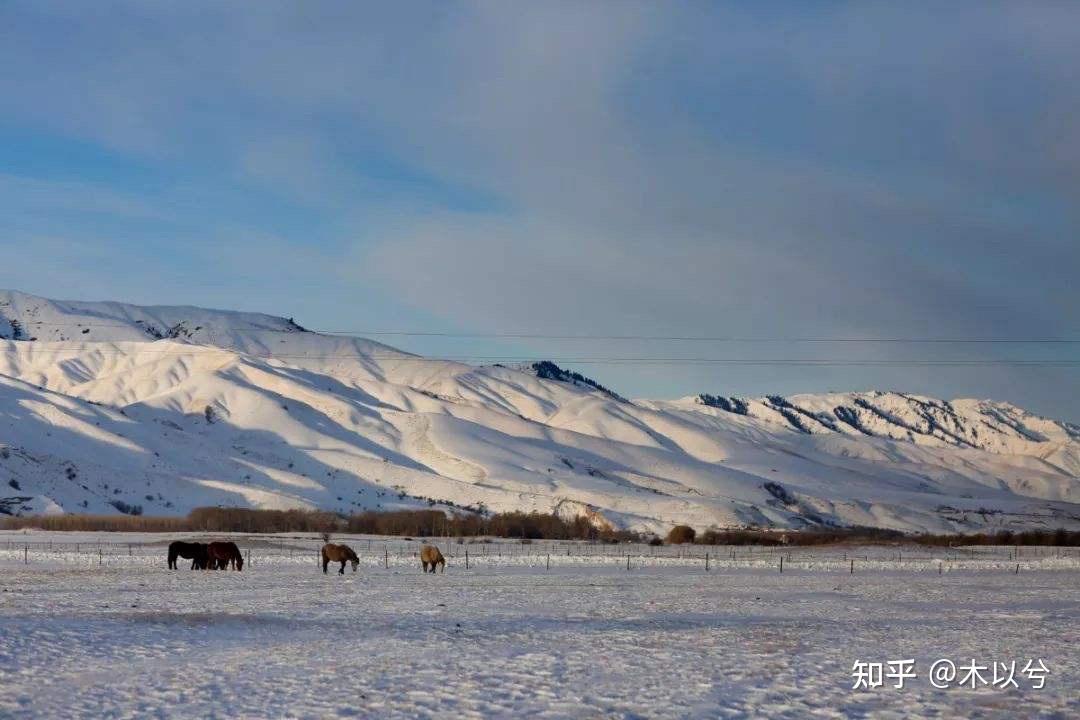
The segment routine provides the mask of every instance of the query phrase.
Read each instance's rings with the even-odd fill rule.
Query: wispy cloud
[[[325,277],[324,296],[303,299],[315,325],[392,318],[488,330],[793,335],[1076,336],[1080,166],[1080,88],[1071,69],[1080,65],[1080,10],[1059,3],[915,5],[884,3],[661,4],[653,3],[423,3],[389,6],[197,3],[169,6],[117,1],[106,9],[13,3],[0,10],[0,64],[24,70],[0,75],[0,109],[10,126],[95,144],[161,171],[160,187],[151,195],[94,181],[19,176],[6,206],[25,219],[18,232],[77,236],[103,228],[32,218],[70,202],[110,214],[168,218],[178,268],[198,268],[203,281],[225,287],[244,257],[207,266],[204,249],[226,237],[275,238],[264,258],[290,257],[296,274]],[[1063,409],[1041,377],[930,377],[899,371],[850,381],[953,393],[1002,394]],[[823,378],[761,370],[735,378],[712,376],[714,390],[813,389]],[[645,380],[624,371],[614,382],[636,394],[687,392],[704,378]],[[279,302],[282,293],[251,287],[245,304]],[[1075,398],[1080,385],[1068,376],[1053,381]]]

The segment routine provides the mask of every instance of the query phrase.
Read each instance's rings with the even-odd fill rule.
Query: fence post
[[[629,572],[630,568],[630,556],[628,552],[626,557],[627,561],[627,568],[626,568]]]
[[[466,548],[465,551],[465,560],[466,568],[468,571],[469,567],[469,557],[468,548]]]
[[[249,566],[250,566],[251,560],[251,551],[249,547],[246,552],[247,556],[246,561]]]
[[[707,573],[709,570],[709,554],[708,551],[705,555],[705,569]]]
[[[781,555],[780,557],[779,572],[782,573],[783,571],[783,556]]]
[[[388,570],[388,550],[386,546],[384,544],[384,568]]]
[[[850,561],[850,574],[852,574],[853,576],[854,566],[854,560],[853,557]]]
[[[24,545],[24,564],[28,564],[28,545]]]
[[[99,547],[99,567],[102,563],[102,550],[100,546]]]

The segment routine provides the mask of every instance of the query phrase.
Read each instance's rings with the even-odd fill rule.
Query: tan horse
[[[439,549],[432,545],[423,545],[420,550],[420,557],[424,573],[429,572],[429,565],[431,574],[436,572],[436,566],[441,565],[441,572],[445,572],[445,559]]]
[[[324,574],[327,573],[327,569],[330,562],[341,562],[339,574],[344,574],[345,570],[346,562],[351,562],[355,573],[359,563],[358,557],[354,551],[346,545],[327,543],[322,547],[321,552]]]

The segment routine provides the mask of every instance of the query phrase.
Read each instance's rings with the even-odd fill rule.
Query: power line
[[[746,343],[892,343],[929,344],[933,343],[952,344],[1080,344],[1080,339],[1034,338],[894,338],[820,337],[748,337],[726,336],[661,336],[639,335],[558,335],[515,333],[455,333],[408,331],[312,331],[330,335],[390,336],[465,338],[480,338],[615,341],[672,341]]]
[[[512,332],[470,333],[406,330],[330,330],[305,328],[306,332],[332,336],[357,337],[385,336],[492,339],[526,339],[604,341],[669,341],[747,343],[884,343],[935,344],[1080,344],[1080,338],[1048,338],[1044,337],[1014,338],[994,337],[982,338],[944,337],[798,337],[685,336],[681,335],[635,335],[548,334]],[[133,328],[143,323],[121,324],[91,323],[55,323],[43,321],[28,321],[27,325],[90,328]],[[298,330],[252,326],[248,327],[230,327],[229,330],[293,334],[299,334]]]
[[[1012,358],[992,359],[934,358],[874,359],[830,358],[823,359],[789,358],[659,357],[632,357],[612,356],[588,357],[473,355],[456,355],[433,358],[405,354],[353,353],[296,353],[266,354],[246,352],[240,349],[198,345],[192,345],[184,349],[161,349],[141,348],[130,352],[114,348],[54,348],[29,345],[16,351],[34,354],[69,355],[74,359],[84,355],[100,355],[135,358],[140,355],[166,356],[223,353],[269,360],[281,359],[334,360],[380,360],[398,362],[432,362],[445,361],[526,364],[547,361],[566,364],[645,365],[681,365],[710,364],[763,366],[855,366],[878,367],[984,367],[1003,366],[1026,367],[1080,367],[1080,359],[1046,359]]]

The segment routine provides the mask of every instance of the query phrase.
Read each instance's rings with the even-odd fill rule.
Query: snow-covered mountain
[[[617,526],[661,530],[680,522],[698,527],[856,525],[938,531],[1007,527],[1080,527],[1080,428],[1035,416],[1009,404],[873,392],[746,399],[704,395],[672,401],[628,401],[591,379],[547,363],[525,367],[475,366],[412,355],[376,342],[313,333],[282,317],[184,307],[143,307],[118,303],[62,302],[0,290],[0,435],[0,511],[179,514],[205,504],[324,508],[337,511],[424,506],[553,511],[570,515],[589,512]]]
[[[1050,420],[1030,413],[1009,403],[969,399],[949,401],[899,392],[852,392],[848,393],[804,394],[785,397],[775,395],[751,399],[704,394],[671,402],[652,402],[653,407],[704,411],[709,408],[758,420],[808,435],[835,433],[886,439],[926,446],[984,450],[992,453],[1034,455],[1066,464],[1064,469],[1074,474],[1080,473],[1080,467],[1075,466],[1075,441],[1080,438],[1080,425]]]

